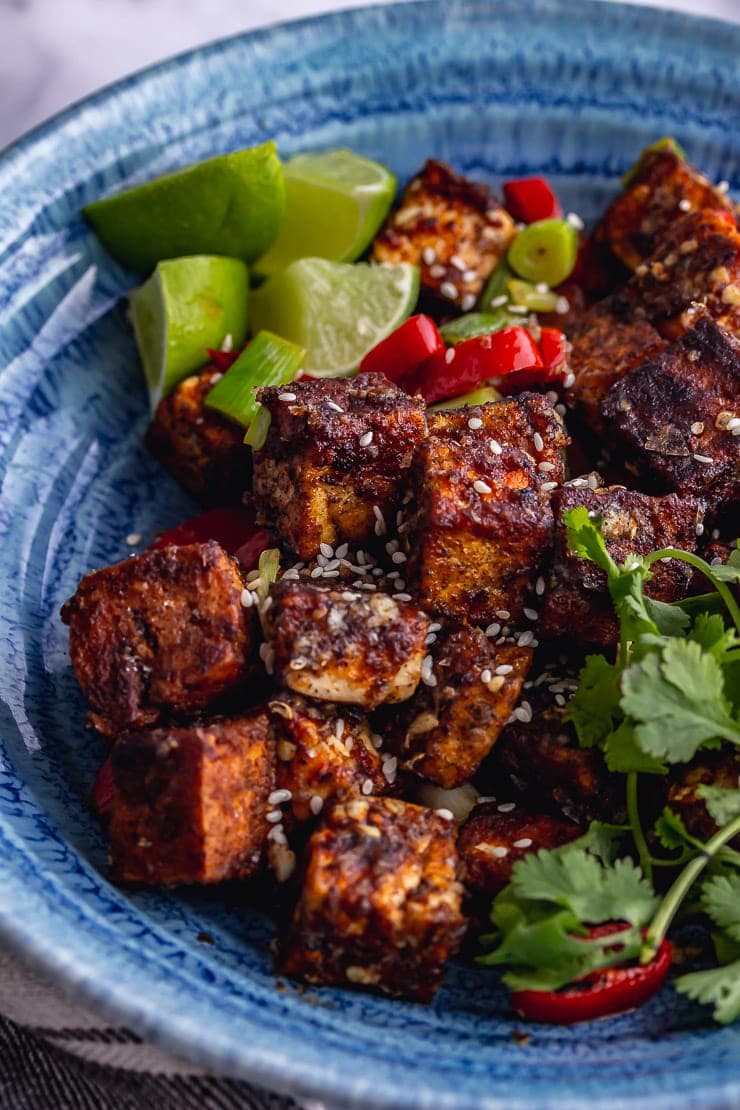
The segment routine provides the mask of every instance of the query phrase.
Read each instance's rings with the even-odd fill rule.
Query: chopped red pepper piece
[[[417,314],[408,319],[366,354],[360,364],[360,372],[381,372],[391,381],[396,383],[430,357],[445,352],[445,343],[434,320],[423,314]]]
[[[240,355],[241,350],[228,351],[207,348],[206,352],[212,365],[222,372],[226,372],[230,368]]]
[[[110,757],[107,757],[98,771],[91,792],[90,799],[93,810],[100,819],[105,819],[109,816],[112,805],[114,785]]]
[[[527,367],[509,374],[496,384],[499,391],[506,394],[517,393],[523,390],[535,387],[550,386],[562,384],[569,371],[568,360],[569,343],[564,335],[558,328],[542,327],[540,331],[540,348],[542,363],[541,367]]]
[[[239,560],[244,570],[248,571],[257,567],[260,554],[271,545],[270,533],[256,523],[254,513],[243,506],[224,506],[216,508],[189,520],[159,536],[150,547],[155,548],[204,542],[212,538]]]
[[[454,347],[431,356],[414,371],[404,376],[399,384],[410,393],[420,393],[428,404],[462,395],[484,382],[499,379],[516,371],[533,368],[542,368],[543,363],[539,348],[527,329],[520,326],[512,326],[487,335],[477,336],[459,343]]]
[[[671,943],[664,938],[653,959],[648,964],[625,967],[612,967],[593,972],[574,984],[559,991],[524,990],[512,992],[511,1001],[518,1013],[527,1020],[557,1024],[572,1024],[618,1014],[638,1007],[658,991],[667,978],[672,960]],[[610,923],[589,930],[589,937],[619,932],[628,927],[621,923]]]
[[[539,175],[526,178],[507,181],[503,184],[504,206],[515,220],[528,224],[546,219],[562,217],[563,212],[557,197],[547,180]]]

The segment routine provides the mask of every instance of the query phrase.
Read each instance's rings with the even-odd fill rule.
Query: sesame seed
[[[570,305],[568,299],[563,296],[559,296],[555,306],[555,311],[557,314],[564,315],[569,311]]]
[[[468,312],[475,306],[477,298],[474,293],[468,292],[463,295],[461,302],[461,307],[464,312]],[[465,280],[471,280],[467,276]]]
[[[397,551],[392,554],[392,562],[395,564],[401,564],[407,561],[407,555],[401,551]]]
[[[538,621],[538,612],[530,608],[525,607],[523,610],[524,616],[528,619],[532,621]]]
[[[504,293],[492,299],[489,306],[495,308],[502,307],[507,304],[508,298]]]
[[[575,384],[576,378],[575,374],[573,372],[569,372],[564,379],[563,384],[566,389],[573,388],[571,387]]]
[[[508,664],[500,664],[495,669],[495,675],[507,675],[513,671],[513,666]]]
[[[443,626],[438,622],[434,622],[429,625],[429,632],[439,632]]]
[[[736,437],[740,435],[740,424],[736,424],[731,430],[732,437]]]
[[[702,536],[704,533],[704,525],[701,523],[697,523],[695,531],[697,536]]]
[[[514,718],[522,723],[530,723],[532,719],[532,713],[522,706],[519,706],[514,710],[512,715]]]
[[[551,462],[544,461],[539,463],[537,467],[538,471],[545,473],[549,473],[555,469],[556,464]]]
[[[468,427],[472,430],[477,430],[481,428],[483,424],[482,419],[478,417],[471,417],[468,421]]]
[[[557,482],[550,481],[542,484],[541,488],[543,492],[550,492],[557,488],[558,484]]]
[[[550,288],[546,282],[540,282],[535,285],[536,292],[543,294],[548,292]]]
[[[463,259],[457,254],[450,257],[450,265],[456,269],[462,272],[467,269],[467,265]]]
[[[142,538],[140,534],[136,533],[131,533],[126,536],[125,541],[127,545],[132,546],[139,544]]]
[[[498,845],[491,848],[490,851],[491,855],[497,858],[505,858],[508,854],[509,849],[505,846]],[[502,807],[497,807],[500,809]]]
[[[425,645],[430,646],[436,642],[438,636],[433,632],[429,632],[425,638]]]
[[[476,281],[478,277],[478,272],[474,269],[467,269],[463,274],[463,279],[466,283],[470,283]]]
[[[327,406],[334,411],[339,413],[343,413],[344,411],[340,405],[335,402],[330,400],[331,401],[327,401]]]
[[[555,697],[556,704],[560,707],[564,707],[566,704],[566,699],[562,694],[558,693]]]
[[[363,783],[361,787],[361,791],[363,795],[370,795],[373,791],[373,783],[371,779],[366,779]]]
[[[309,802],[309,806],[310,810],[313,815],[318,815],[323,807],[324,799],[319,795],[313,795]]]
[[[287,844],[287,839],[283,828],[281,824],[274,824],[267,835],[267,839],[277,844]]]
[[[436,264],[431,267],[429,272],[431,277],[436,279],[444,276],[446,272],[446,267],[440,264]]]
[[[253,592],[247,589],[242,590],[240,599],[241,601],[241,605],[245,608],[251,608],[254,601],[254,597]]]
[[[727,422],[725,426],[728,431],[734,432],[738,428],[740,428],[740,417],[731,417]]]
[[[276,789],[268,797],[268,805],[275,806],[291,800],[292,796],[291,790],[287,789]]]
[[[698,421],[691,424],[690,429],[693,434],[699,436],[704,432],[705,427],[704,422]]]
[[[323,576],[324,570],[323,566],[317,566],[312,569],[309,576],[313,579]]]
[[[491,439],[489,442],[489,447],[493,454],[497,455],[501,455],[503,450],[501,445],[496,439]]]
[[[492,491],[491,487],[485,482],[479,479],[478,479],[473,483],[473,487],[475,491],[481,494],[490,494]]]
[[[502,626],[498,623],[494,622],[487,627],[485,631],[486,637],[496,637],[500,632]]]
[[[412,599],[411,595],[405,592],[397,592],[392,595],[393,598],[400,601],[411,601]],[[436,685],[436,678],[433,682],[427,683],[430,685]]]
[[[373,431],[368,431],[362,435],[359,439],[359,445],[362,447],[367,447],[372,443],[373,439]]]
[[[540,433],[535,432],[533,436],[533,444],[536,450],[540,452],[544,450],[544,441]]]
[[[458,289],[454,284],[448,281],[446,281],[441,283],[439,290],[440,294],[447,299],[452,300],[456,300],[458,296]]]
[[[495,610],[495,614],[500,620],[505,621],[509,620],[511,616],[511,612],[506,609],[501,609],[496,611]]]
[[[516,807],[516,802],[505,802],[507,803],[502,803],[497,806],[497,811],[503,813],[507,813],[513,811]]]
[[[299,571],[295,568],[291,568],[284,572],[283,576],[282,576],[284,580],[295,581],[299,580],[300,576]]]
[[[456,352],[454,347],[449,347],[445,352],[444,361],[448,365],[454,360]]]
[[[442,818],[448,821],[454,820],[454,816],[453,812],[446,808],[438,808],[435,812]]]
[[[696,453],[694,453],[693,456],[694,460],[700,463],[705,464],[713,464],[714,461],[712,457]]]
[[[686,198],[682,198],[679,202],[678,206],[681,211],[686,212],[691,211],[691,202]]]
[[[537,596],[541,596],[544,594],[546,586],[544,578],[541,575],[537,580],[535,584],[535,592]]]
[[[319,549],[321,553],[325,558],[330,559],[334,557],[334,550],[332,546],[322,541]]]
[[[574,228],[579,231],[584,230],[584,223],[580,216],[573,212],[570,212],[566,217],[567,222]]]
[[[587,487],[588,483],[587,479],[583,478],[575,478],[565,484],[574,488],[582,488]]]
[[[278,400],[284,402],[294,402],[297,398],[295,393],[291,392],[285,392],[278,395]]]
[[[728,180],[721,180],[717,185],[717,190],[721,193],[728,193],[730,186]]]
[[[526,306],[520,305],[512,304],[508,305],[508,312],[515,314],[523,315],[527,314],[529,310]]]
[[[566,415],[566,409],[565,405],[561,404],[556,404],[554,407],[555,412],[559,415],[563,417]]]
[[[532,838],[525,837],[513,842],[513,847],[518,848],[525,849],[531,847],[533,843]]]
[[[266,820],[271,823],[276,823],[282,821],[283,815],[280,810],[270,810],[266,816]]]
[[[436,260],[437,256],[436,250],[431,247],[425,247],[422,253],[422,260],[424,264],[429,266],[433,265]]]

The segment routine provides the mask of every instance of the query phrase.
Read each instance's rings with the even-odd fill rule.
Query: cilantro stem
[[[703,847],[702,854],[689,862],[674,882],[664,897],[647,932],[640,958],[642,964],[648,963],[653,959],[673,920],[684,898],[704,868],[723,846],[740,833],[740,815],[719,830]]]
[[[664,558],[673,558],[684,562],[694,567],[710,580],[721,597],[737,628],[740,633],[740,609],[730,589],[726,583],[716,578],[712,573],[711,566],[703,559],[689,552],[672,548],[667,548],[655,552],[645,557],[645,564],[649,565]]]
[[[626,791],[626,799],[628,819],[633,835],[643,873],[651,884],[653,880],[652,860],[643,831],[639,815],[637,788],[637,772],[633,771],[627,774]]]

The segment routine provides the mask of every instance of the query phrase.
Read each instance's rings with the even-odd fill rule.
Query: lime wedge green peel
[[[248,269],[241,260],[216,256],[192,256],[160,262],[150,279],[130,294],[130,310],[137,344],[144,368],[152,408],[186,376],[207,362],[206,348],[220,348],[225,338],[229,335],[235,348],[242,344],[247,331],[249,287]]]
[[[265,331],[261,331],[251,341],[243,352],[207,395],[205,399],[206,406],[216,409],[247,429],[256,416],[260,406],[255,397],[256,389],[267,386],[280,386],[293,381],[305,357],[304,349],[289,341]]]
[[[258,261],[255,268],[258,273],[268,275],[278,272],[299,258],[320,257],[335,261],[353,261],[362,254],[385,219],[396,192],[396,179],[383,165],[344,149],[338,149],[316,154],[297,155],[284,165],[286,196],[285,218],[277,239],[267,254]]]
[[[251,262],[266,252],[276,238],[284,216],[285,196],[282,168],[274,142],[210,159],[88,205],[82,210],[108,252],[123,266],[144,273],[150,272],[159,261],[184,255],[209,254],[238,258]]]
[[[343,264],[318,258],[295,261],[285,270],[268,279],[252,296],[251,321],[253,330],[268,330],[304,348],[306,352],[303,370],[314,376],[339,377],[353,372],[365,354],[406,319],[415,308],[419,290],[419,270],[411,264]]]

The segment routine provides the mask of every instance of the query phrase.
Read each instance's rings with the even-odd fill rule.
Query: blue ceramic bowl
[[[430,154],[485,180],[542,171],[550,176],[568,207],[591,219],[618,188],[618,176],[647,142],[671,132],[709,175],[740,187],[740,107],[737,81],[740,29],[640,8],[560,0],[432,0],[426,3],[348,12],[267,30],[201,49],[124,82],[69,111],[9,150],[0,162],[0,474],[2,688],[0,767],[0,922],[6,941],[109,1016],[196,1062],[285,1091],[334,1099],[343,1106],[456,1108],[601,1107],[727,1108],[740,1105],[740,1028],[715,1028],[706,1014],[667,990],[637,1013],[574,1029],[530,1027],[523,1042],[494,974],[455,963],[433,1005],[425,1007],[339,990],[278,989],[270,971],[268,916],[240,907],[232,890],[124,894],[107,882],[105,841],[87,808],[87,795],[105,747],[84,728],[84,706],[72,675],[59,609],[85,571],[126,557],[130,532],[145,537],[190,515],[195,508],[140,445],[147,418],[144,390],[120,299],[132,282],[101,250],[77,213],[87,200],[184,163],[274,137],[283,153],[341,144],[388,162],[403,180]],[[201,932],[212,934],[215,945],[198,943]]]

